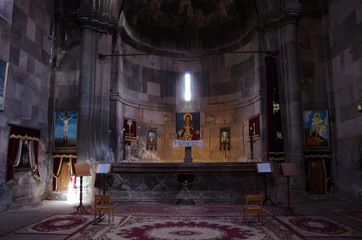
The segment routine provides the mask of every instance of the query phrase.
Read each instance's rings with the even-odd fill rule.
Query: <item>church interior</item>
[[[227,205],[244,205],[247,195],[262,195],[266,203],[288,206],[312,201],[317,204],[334,201],[361,206],[362,197],[362,3],[357,0],[178,0],[33,0],[2,0],[0,4],[0,159],[0,215],[16,211],[34,211],[53,204],[72,201],[80,209],[93,203],[95,195],[110,195],[113,203],[121,204],[173,204],[181,210],[183,206],[213,204],[221,209]],[[362,222],[362,210],[357,221]]]

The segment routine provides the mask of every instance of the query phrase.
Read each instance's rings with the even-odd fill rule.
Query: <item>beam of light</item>
[[[77,190],[73,188],[73,180],[74,180],[72,177],[72,181],[69,182],[68,186],[67,203],[71,204],[75,204],[75,203],[79,202],[79,194]]]

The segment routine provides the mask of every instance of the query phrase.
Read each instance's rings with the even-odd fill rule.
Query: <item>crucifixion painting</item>
[[[57,148],[73,148],[77,147],[77,123],[78,113],[76,112],[56,112],[55,114],[54,141],[54,147]]]

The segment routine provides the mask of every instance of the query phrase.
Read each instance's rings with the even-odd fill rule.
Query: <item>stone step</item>
[[[15,199],[14,203],[11,205],[11,209],[16,210],[14,209],[19,209],[34,208],[39,207],[43,205],[43,202],[35,199],[36,198],[27,197],[23,197],[25,198],[19,198]]]

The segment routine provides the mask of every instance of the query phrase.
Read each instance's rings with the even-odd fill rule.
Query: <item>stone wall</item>
[[[51,2],[43,0],[34,2],[22,1],[7,1],[1,5],[2,9],[1,13],[7,13],[0,17],[1,40],[1,50],[0,57],[4,60],[9,62],[9,66],[6,90],[4,109],[0,114],[0,186],[1,192],[0,209],[8,209],[12,203],[22,199],[27,199],[27,203],[41,200],[44,192],[46,179],[47,179],[50,159],[47,153],[50,141],[48,115],[48,111],[50,84],[50,69],[49,65],[50,53],[50,42],[47,37],[49,33],[53,8]],[[38,152],[40,179],[36,180],[22,173],[15,173],[14,181],[10,183],[6,183],[6,173],[8,141],[10,127],[9,124],[13,124],[40,130],[40,138]]]
[[[334,151],[334,168],[336,179],[336,186],[341,197],[345,199],[360,199],[362,188],[362,119],[362,113],[357,111],[357,104],[362,101],[362,83],[361,79],[362,69],[362,8],[362,3],[358,1],[333,1],[328,8],[328,15],[324,16],[323,21],[323,25],[324,33],[329,41],[330,71],[331,75],[329,80],[327,90],[332,93],[331,99],[334,104],[332,108],[334,115],[332,115],[332,122],[335,122],[333,147]]]

